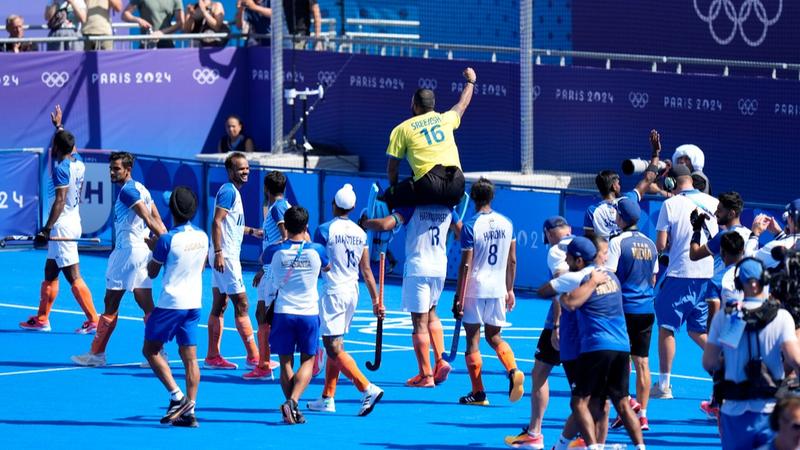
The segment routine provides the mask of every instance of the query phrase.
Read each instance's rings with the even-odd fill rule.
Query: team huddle
[[[110,177],[120,188],[114,211],[115,247],[108,260],[103,314],[98,316],[80,272],[77,244],[68,240],[80,237],[79,196],[85,171],[71,134],[62,127],[60,107],[50,116],[57,130],[53,140],[55,203],[34,244],[48,249],[38,313],[19,325],[24,329],[50,332],[49,314],[58,291],[58,274],[63,271],[87,319],[76,332],[95,335],[88,352],[71,358],[81,366],[105,366],[105,349],[117,323],[119,304],[129,290],[144,313],[144,364],[151,368],[169,393],[169,405],[161,423],[194,428],[200,369],[196,355],[204,266],[211,266],[213,299],[208,320],[208,349],[202,365],[207,370],[231,370],[239,368],[220,353],[227,300],[233,304],[236,328],[246,350],[244,380],[270,379],[278,366],[284,399],[279,409],[286,424],[306,423],[298,402],[327,354],[323,392],[305,407],[312,411],[336,412],[335,395],[340,372],[362,393],[358,416],[367,416],[384,396],[384,390],[369,381],[343,346],[359,299],[359,275],[367,287],[377,319],[386,314],[371,266],[368,232],[382,233],[405,227],[405,262],[402,280],[402,308],[411,315],[413,348],[418,370],[404,384],[413,388],[431,388],[446,381],[451,371],[438,308],[447,273],[447,239],[460,242],[461,256],[452,313],[466,331],[465,363],[472,388],[457,401],[465,405],[489,405],[481,374],[480,329],[506,371],[509,402],[523,397],[525,376],[517,367],[513,351],[500,335],[515,304],[516,246],[513,222],[492,208],[495,185],[484,177],[472,183],[468,192],[476,214],[463,220],[456,207],[466,188],[453,135],[471,99],[476,73],[467,67],[461,100],[447,112],[436,113],[433,91],[420,88],[412,99],[413,116],[393,129],[387,151],[389,188],[382,197],[390,213],[384,217],[350,218],[358,199],[348,183],[335,192],[331,219],[310,233],[308,210],[285,199],[286,175],[274,170],[264,177],[263,221],[260,227],[246,226],[241,190],[251,171],[244,153],[229,153],[225,161],[228,180],[216,194],[209,235],[192,225],[199,199],[188,187],[174,187],[169,200],[171,228],[167,229],[146,187],[131,178],[134,156],[123,151],[110,154]],[[650,429],[647,413],[650,398],[672,399],[671,369],[676,353],[675,335],[684,324],[691,339],[704,350],[702,365],[720,385],[700,407],[719,422],[723,448],[756,448],[774,443],[767,419],[775,408],[775,390],[753,386],[751,362],[762,361],[767,385],[773,387],[786,377],[785,369],[800,370],[800,346],[794,329],[798,319],[769,297],[768,270],[780,266],[773,249],[797,246],[800,198],[786,206],[784,230],[774,218],[758,215],[749,229],[739,222],[744,202],[736,191],[712,197],[701,150],[693,146],[679,147],[666,169],[660,169],[661,136],[651,131],[651,162],[632,191],[623,194],[618,174],[605,169],[595,179],[602,200],[587,210],[582,236],[575,236],[565,217],[552,216],[543,223],[550,280],[537,290],[551,304],[538,342],[532,374],[531,419],[523,431],[504,440],[511,447],[543,449],[542,421],[549,401],[548,378],[554,366],[562,365],[571,389],[570,414],[553,449],[603,448],[609,428],[624,427],[637,450],[644,449],[643,431]],[[261,267],[251,282],[257,290],[255,333],[239,257],[244,234],[262,240]],[[655,242],[638,229],[642,200],[647,193],[667,196],[658,214]],[[175,383],[162,346],[175,338],[186,372],[185,394]],[[657,325],[659,380],[651,385],[649,355],[653,325]],[[399,161],[406,158],[414,176],[398,181]],[[151,282],[163,269],[162,292],[154,303]],[[777,237],[762,247],[758,239],[766,230]],[[609,426],[609,400],[619,416]],[[636,373],[634,393],[628,385],[632,366]]]

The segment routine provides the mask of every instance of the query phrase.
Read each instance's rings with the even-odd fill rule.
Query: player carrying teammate
[[[153,258],[148,264],[148,275],[154,279],[164,266],[162,290],[157,304],[145,325],[145,339],[142,351],[153,371],[170,394],[170,402],[166,413],[159,421],[182,427],[198,427],[195,412],[200,375],[197,359],[197,332],[200,315],[202,292],[202,275],[208,251],[208,236],[190,223],[196,211],[197,199],[194,193],[184,186],[177,186],[170,197],[170,208],[174,226],[169,232],[160,236],[157,241],[150,239],[147,244],[153,249]],[[186,394],[177,386],[168,364],[161,353],[164,344],[174,339],[178,342],[179,352],[185,368]]]
[[[516,272],[516,243],[512,222],[492,209],[491,204],[494,197],[494,184],[486,178],[481,178],[471,186],[470,197],[475,204],[476,214],[462,225],[461,244],[462,249],[458,285],[460,290],[465,267],[469,267],[465,292],[457,292],[454,300],[453,311],[456,319],[463,318],[467,341],[465,355],[466,365],[472,385],[471,392],[460,398],[458,403],[473,405],[489,405],[481,376],[482,360],[479,347],[481,325],[484,325],[485,339],[494,350],[507,372],[509,380],[509,400],[516,403],[524,394],[524,373],[517,368],[513,352],[510,347],[501,337],[507,311],[512,311],[515,305],[514,283]]]
[[[259,353],[254,337],[248,310],[248,301],[243,280],[240,259],[241,243],[245,234],[263,238],[263,230],[245,226],[243,205],[239,189],[247,182],[249,174],[249,164],[243,153],[233,152],[226,158],[225,165],[230,183],[223,184],[217,192],[211,230],[211,239],[213,246],[213,253],[209,251],[209,263],[212,268],[213,303],[208,321],[208,350],[203,367],[210,369],[237,369],[237,365],[228,361],[221,356],[220,351],[225,311],[227,307],[228,296],[234,304],[236,327],[245,346],[247,354],[246,365],[255,368],[259,362]]]
[[[53,184],[55,188],[55,199],[52,205],[46,223],[34,238],[34,246],[41,248],[46,245],[48,249],[43,280],[40,291],[40,302],[37,315],[32,316],[26,321],[19,323],[20,328],[32,331],[51,331],[49,316],[59,288],[58,274],[62,271],[71,286],[72,292],[87,319],[75,332],[79,334],[95,333],[98,317],[93,303],[91,294],[80,273],[77,243],[66,241],[49,241],[50,237],[73,239],[80,238],[82,231],[79,210],[81,188],[84,180],[85,166],[76,149],[74,136],[62,126],[62,109],[58,104],[54,112],[50,114],[51,120],[56,129],[52,144],[51,152],[56,162],[53,172]]]
[[[475,71],[468,67],[463,72],[466,81],[458,103],[445,113],[438,113],[434,110],[436,97],[431,89],[418,89],[414,94],[411,105],[413,117],[401,123],[392,130],[388,147],[386,152],[389,157],[387,168],[387,174],[390,185],[384,197],[390,211],[398,207],[428,204],[436,204],[452,207],[458,204],[464,193],[465,181],[453,133],[460,126],[460,121],[472,98],[476,77]],[[413,172],[413,177],[398,183],[399,164],[403,158],[407,159]]]
[[[105,309],[98,322],[98,327],[89,352],[71,357],[75,363],[84,366],[104,366],[106,362],[105,349],[117,323],[119,306],[126,291],[132,291],[136,302],[144,312],[146,321],[154,307],[152,293],[152,282],[147,275],[147,263],[151,253],[145,241],[151,232],[157,237],[166,232],[164,225],[148,190],[131,176],[134,160],[134,156],[126,152],[113,152],[110,156],[110,179],[121,187],[114,210],[115,247],[109,258],[106,276]]]
[[[455,212],[447,207],[439,205],[423,206],[398,208],[388,217],[362,220],[362,226],[373,231],[389,231],[402,224],[406,225],[405,260],[401,297],[404,310],[410,312],[413,326],[412,340],[418,365],[418,374],[407,380],[406,385],[410,387],[423,387],[430,388],[445,381],[452,367],[441,357],[445,349],[441,322],[435,310],[444,285],[447,267],[446,238],[448,229],[453,229],[457,235],[461,227]],[[432,346],[435,362],[434,370],[431,369],[429,353]]]
[[[333,206],[334,219],[321,225],[315,233],[314,242],[325,247],[330,263],[330,270],[323,273],[324,283],[320,314],[322,340],[328,356],[325,372],[325,382],[322,397],[307,404],[308,408],[315,411],[335,412],[334,396],[340,371],[351,380],[362,395],[362,403],[358,415],[364,416],[370,413],[374,406],[383,397],[383,390],[368,381],[351,356],[344,350],[343,335],[348,331],[358,303],[359,294],[358,283],[359,269],[368,288],[376,316],[380,315],[377,289],[370,266],[368,245],[365,232],[347,217],[356,205],[356,197],[351,184],[345,184],[335,195]]]

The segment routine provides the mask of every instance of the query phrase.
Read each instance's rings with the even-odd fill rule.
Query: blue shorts
[[[698,279],[666,277],[655,301],[655,310],[658,326],[677,332],[685,321],[688,332],[707,333],[708,306],[706,300],[706,293],[710,279]]]
[[[725,450],[739,450],[759,448],[770,441],[774,434],[769,425],[769,414],[752,412],[748,411],[740,415],[733,416],[722,413],[720,416],[720,429],[722,448]]]
[[[297,351],[303,354],[312,355],[316,354],[318,347],[320,320],[318,315],[311,316],[279,313],[275,313],[272,323],[269,338],[270,347],[272,352],[281,355],[292,355]]]
[[[185,310],[160,308],[156,307],[149,316],[145,326],[145,340],[165,343],[170,341],[175,338],[179,346],[197,346],[197,332],[200,315],[200,309],[191,309]]]

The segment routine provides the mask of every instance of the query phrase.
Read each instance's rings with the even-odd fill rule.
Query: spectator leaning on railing
[[[297,36],[309,36],[312,16],[314,20],[314,34],[317,39],[315,45],[315,50],[321,50],[323,45],[319,39],[321,35],[321,15],[319,6],[317,0],[283,0],[284,12],[289,33],[294,35],[293,42],[294,49],[305,49],[307,40]]]
[[[47,25],[50,31],[48,36],[53,37],[68,37],[81,36],[81,25],[86,22],[87,14],[87,6],[85,0],[50,0],[45,9],[44,17],[47,21]],[[84,49],[83,41],[62,42],[48,42],[47,49],[51,51],[55,51],[72,50],[79,51]]]
[[[222,3],[209,0],[198,0],[197,3],[187,4],[186,11],[185,21],[183,29],[184,33],[227,33],[230,31],[227,24],[224,21],[225,11]],[[199,47],[221,47],[227,44],[227,38],[205,38],[199,40]],[[192,46],[197,47],[197,41],[193,41]]]
[[[122,19],[127,22],[136,23],[139,25],[143,33],[152,33],[153,36],[160,36],[174,33],[182,29],[184,21],[183,3],[182,0],[131,0],[122,15]],[[156,48],[174,48],[174,42],[171,40],[166,40],[162,39],[157,41]],[[136,9],[139,13],[139,18],[133,14]]]
[[[111,9],[118,13],[122,10],[122,0],[85,0],[88,7],[86,21],[83,27],[82,32],[84,36],[109,36],[113,34],[111,19]],[[85,43],[85,50],[113,50],[113,41],[107,40],[105,41],[89,41]]]
[[[271,33],[271,24],[272,10],[270,6],[269,0],[238,0],[237,5],[236,24],[244,34],[248,35],[247,42],[247,46],[270,46],[270,38],[266,37],[254,37],[253,34],[263,35]]]
[[[24,19],[18,15],[13,14],[7,17],[5,26],[10,38],[24,38]],[[20,43],[6,43],[0,47],[0,51],[16,53],[34,51],[37,49],[29,42],[22,42]]]

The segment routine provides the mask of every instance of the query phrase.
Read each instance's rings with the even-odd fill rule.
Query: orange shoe
[[[436,385],[441,384],[447,380],[448,376],[452,369],[451,365],[447,362],[441,359],[436,365],[434,372],[433,380]]]
[[[406,381],[406,386],[411,387],[427,388],[431,388],[435,387],[434,379],[432,375],[416,375]]]

